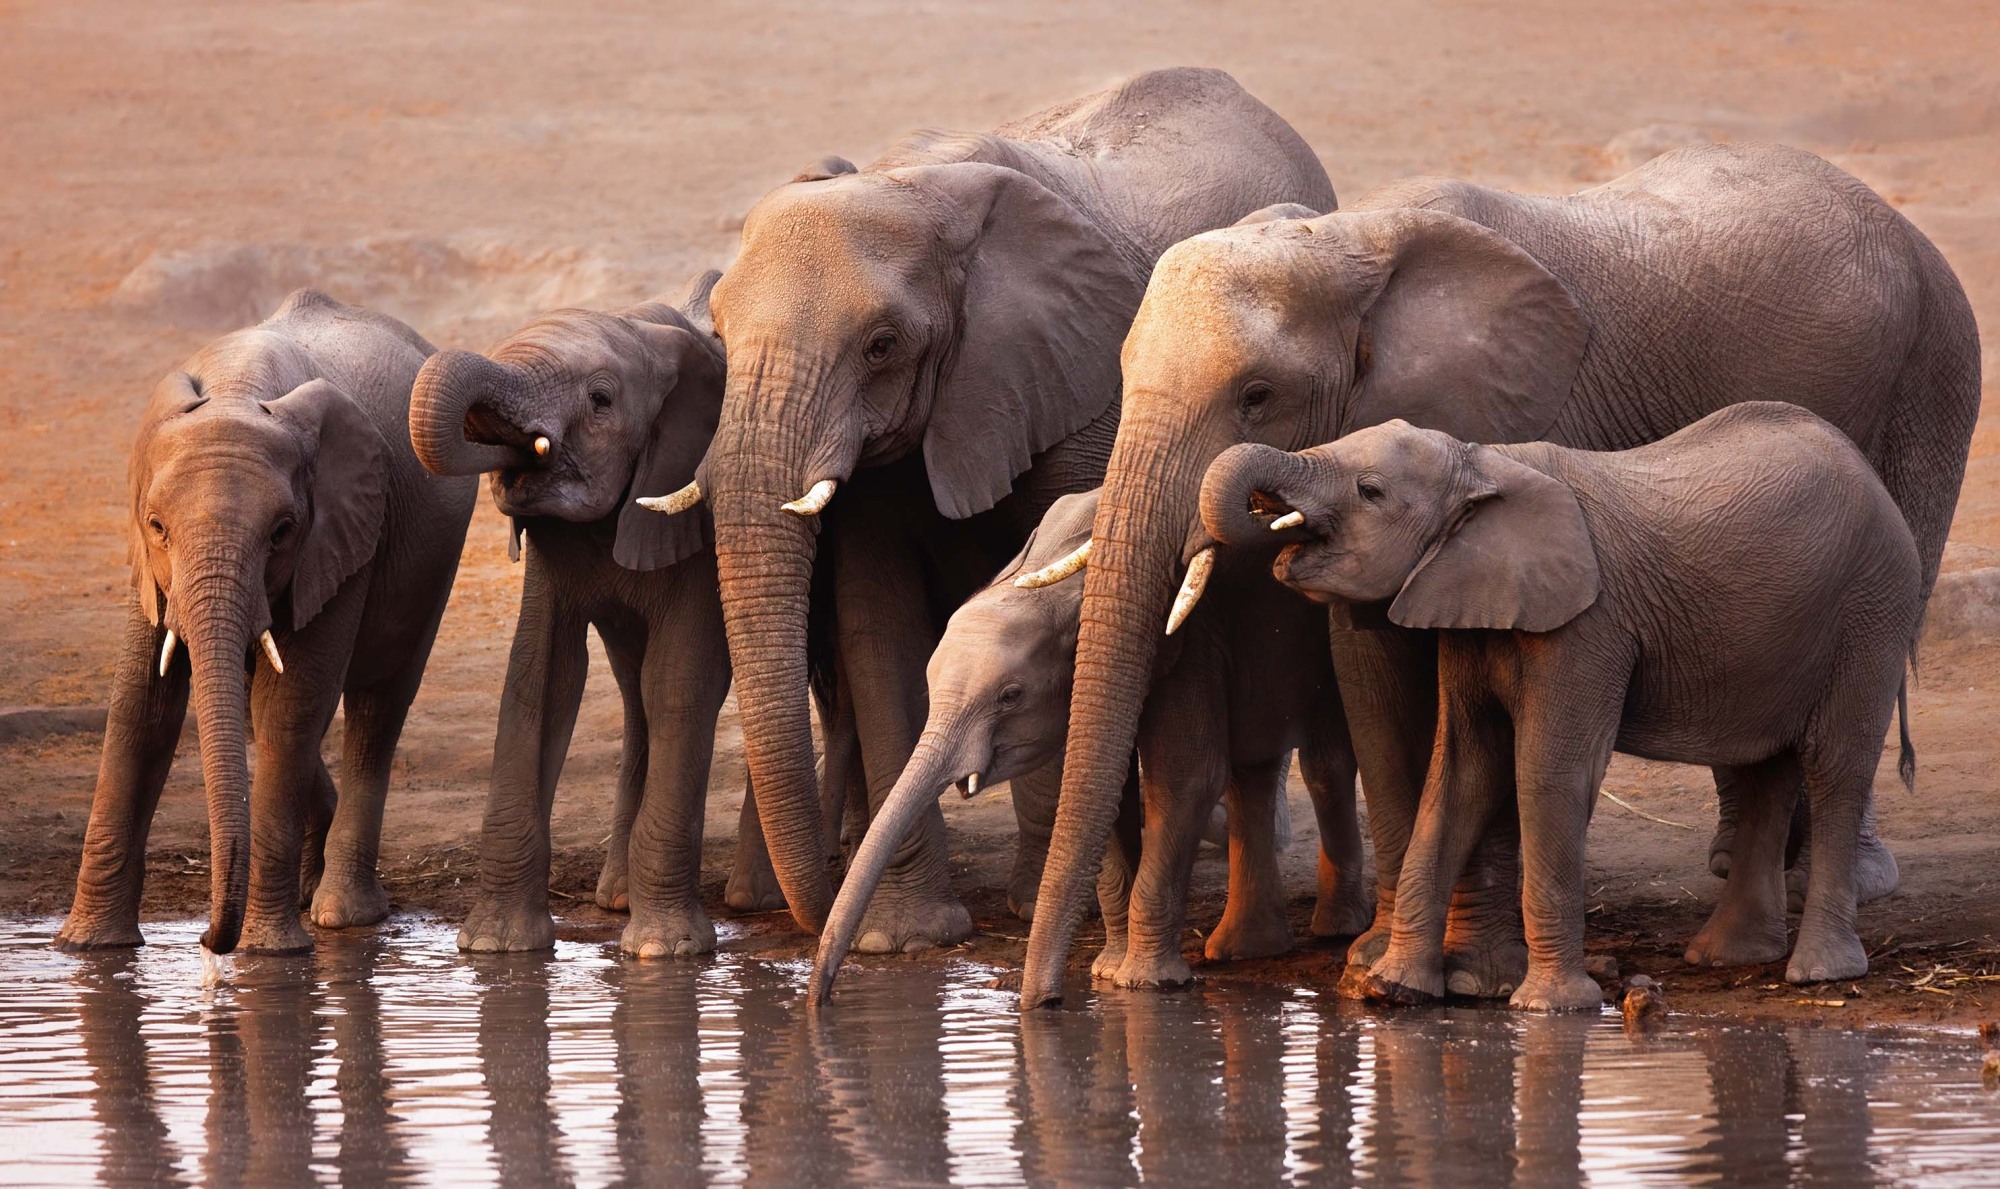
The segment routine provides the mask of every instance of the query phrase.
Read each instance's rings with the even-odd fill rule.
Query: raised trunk
[[[1219,541],[1235,547],[1257,547],[1276,539],[1266,522],[1260,522],[1248,509],[1252,492],[1265,492],[1293,509],[1298,509],[1295,487],[1305,464],[1298,458],[1268,446],[1246,444],[1233,447],[1218,457],[1209,469],[1200,493],[1200,510],[1205,527]]]
[[[532,431],[519,423],[520,394],[527,380],[512,369],[476,353],[457,350],[440,352],[424,363],[412,389],[409,419],[412,446],[421,464],[435,475],[477,474],[502,468],[528,465],[532,459]]]
[[[875,816],[848,869],[820,941],[809,992],[809,1003],[816,1006],[828,1000],[837,970],[848,953],[874,893],[891,861],[924,813],[950,783],[968,774],[963,726],[957,714],[933,715],[895,786]]]
[[[1085,581],[1064,776],[1049,856],[1037,900],[1022,988],[1024,1009],[1060,1001],[1063,969],[1094,884],[1124,785],[1158,645],[1182,570],[1181,552],[1196,514],[1198,488],[1208,463],[1226,443],[1183,409],[1136,401],[1126,407],[1093,527],[1093,550]]]
[[[245,752],[247,708],[246,657],[251,641],[253,598],[262,596],[235,571],[242,566],[218,562],[208,573],[185,576],[176,586],[174,603],[181,632],[186,637],[192,673],[191,692],[196,711],[209,822],[211,882],[210,923],[200,942],[214,954],[228,954],[238,945],[247,901],[250,844],[249,773]]]

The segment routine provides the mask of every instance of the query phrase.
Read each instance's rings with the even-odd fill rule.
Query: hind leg
[[[1013,779],[1010,784],[1017,825],[1016,853],[1008,884],[1007,898],[1009,909],[1022,921],[1032,921],[1053,827],[1061,780],[1061,765],[1059,761]]]
[[[1788,751],[1759,764],[1717,768],[1718,788],[1728,787],[1736,799],[1727,883],[1707,923],[1690,942],[1684,957],[1691,965],[1751,965],[1774,961],[1786,953],[1787,937],[1783,904],[1783,868],[1787,840],[1800,779],[1797,757]]]
[[[1277,955],[1291,950],[1293,940],[1286,912],[1286,899],[1278,869],[1275,804],[1282,797],[1290,760],[1289,753],[1276,760],[1236,768],[1226,795],[1230,821],[1229,886],[1224,916],[1206,940],[1204,954],[1210,960],[1236,960]]]
[[[1318,862],[1317,896],[1310,931],[1320,937],[1357,936],[1370,927],[1375,909],[1375,890],[1367,878],[1356,800],[1356,765],[1342,710],[1337,705],[1316,717],[1313,729],[1300,753],[1300,767],[1312,802],[1321,841]]]
[[[309,792],[306,808],[305,835],[302,851],[300,909],[308,909],[324,871],[326,838],[337,809],[338,800],[337,791],[323,761],[319,764],[313,789]]]
[[[1898,863],[1878,832],[1874,798],[1872,788],[1863,808],[1855,861],[1857,903],[1866,904],[1884,898],[1896,891],[1901,884]],[[1801,849],[1798,860],[1786,873],[1787,908],[1793,912],[1802,912],[1811,871],[1811,850],[1809,845]],[[1802,795],[1799,800],[1805,833],[1809,836],[1810,825],[1806,807],[1809,800]]]
[[[643,662],[643,638],[636,641],[606,633],[601,623],[598,631],[604,643],[609,664],[620,693],[623,712],[621,752],[610,835],[594,898],[599,907],[613,911],[625,911],[629,905],[628,849],[632,823],[641,802],[649,758],[649,740],[639,676]]]

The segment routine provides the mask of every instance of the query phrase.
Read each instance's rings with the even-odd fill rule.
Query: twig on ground
[[[1617,805],[1642,818],[1678,829],[1693,830],[1693,826],[1681,823],[1657,816],[1640,809],[1607,790],[1600,790],[1603,797]]]

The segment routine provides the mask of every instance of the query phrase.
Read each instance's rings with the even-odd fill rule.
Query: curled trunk
[[[211,878],[210,924],[200,941],[211,953],[228,954],[238,945],[247,902],[250,843],[249,797],[250,779],[245,752],[248,705],[246,658],[253,632],[253,588],[234,573],[225,577],[197,576],[181,584],[177,599],[182,633],[186,638],[192,674],[190,691],[196,712],[208,812]]]
[[[1268,446],[1244,443],[1221,453],[1209,468],[1200,492],[1200,514],[1206,529],[1219,541],[1234,547],[1258,547],[1274,538],[1267,524],[1258,520],[1249,510],[1252,493],[1266,493],[1291,509],[1297,509],[1298,487],[1305,463],[1296,457]]]
[[[424,363],[412,389],[409,420],[412,446],[421,464],[434,475],[476,474],[529,463],[532,435],[518,420],[526,378],[513,369],[473,352],[453,350],[440,352]]]

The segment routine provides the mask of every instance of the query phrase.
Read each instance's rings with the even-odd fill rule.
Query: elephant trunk
[[[1200,491],[1200,513],[1205,528],[1217,540],[1232,547],[1253,548],[1270,544],[1274,537],[1267,522],[1260,521],[1249,509],[1252,493],[1267,493],[1291,509],[1303,511],[1296,503],[1306,464],[1300,458],[1268,446],[1242,443],[1221,453],[1209,467]]]
[[[432,356],[420,369],[411,394],[409,423],[412,447],[420,463],[434,475],[463,475],[531,465],[535,457],[533,430],[521,423],[527,378],[517,370],[477,353],[449,349]]]
[[[1226,443],[1186,411],[1145,402],[1126,407],[1094,522],[1092,560],[1086,569],[1071,714],[1060,799],[1047,862],[1038,894],[1020,1001],[1028,1009],[1060,1000],[1062,972],[1096,878],[1126,778],[1155,657],[1182,568],[1181,552],[1196,514],[1198,489],[1206,466]]]
[[[890,863],[924,813],[951,783],[975,772],[980,766],[964,758],[979,747],[967,747],[967,724],[957,710],[940,713],[933,707],[932,717],[895,786],[876,814],[846,873],[826,927],[821,936],[809,990],[809,1004],[816,1006],[830,998],[833,981],[853,942],[874,893]]]
[[[238,944],[246,910],[250,851],[249,772],[245,752],[248,705],[246,655],[265,618],[260,587],[249,557],[216,556],[216,551],[198,551],[205,560],[201,571],[183,574],[171,599],[180,630],[186,640],[192,673],[191,694],[196,712],[209,821],[211,882],[210,923],[200,943],[215,954],[229,954]]]

